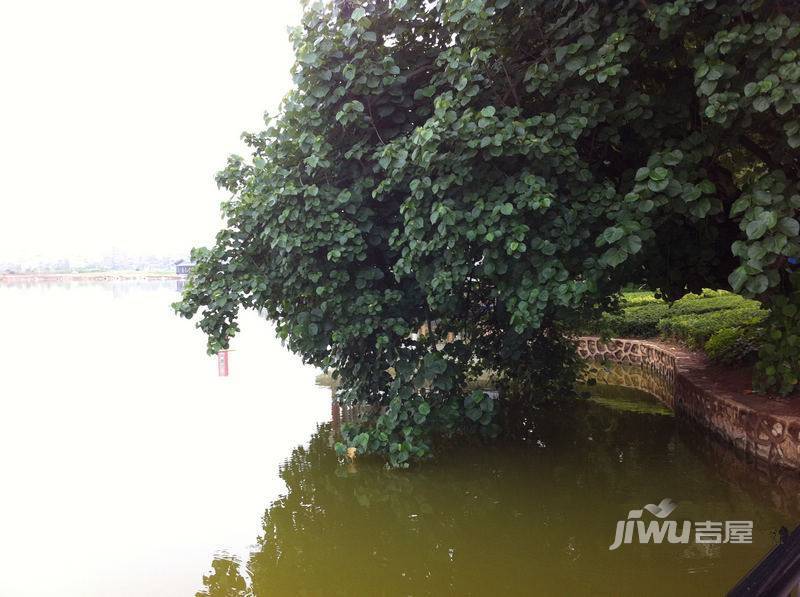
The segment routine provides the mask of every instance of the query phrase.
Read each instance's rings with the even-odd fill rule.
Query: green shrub
[[[764,339],[759,352],[759,361],[756,366],[753,385],[760,391],[774,390],[783,395],[791,393],[800,382],[800,273],[793,275],[794,292],[787,297],[777,295],[772,302],[769,317],[765,323]]]
[[[742,298],[737,295],[729,291],[723,290],[704,289],[700,294],[692,293],[688,293],[679,300],[690,300],[708,298],[712,298],[722,296],[730,296]]]
[[[671,304],[655,298],[653,292],[642,292],[624,293],[622,313],[606,315],[597,329],[615,337],[640,337],[644,338],[657,336],[661,330],[662,321],[676,317],[688,315],[694,315],[745,308],[758,310],[759,304],[755,301],[749,300],[737,295],[724,291],[705,290],[702,295],[690,294]]]
[[[696,348],[704,346],[708,339],[720,330],[730,327],[749,326],[757,324],[764,320],[768,312],[757,307],[751,306],[745,306],[740,308],[703,313],[682,315],[662,320],[659,324],[659,329],[662,335],[680,340],[684,342],[691,347]]]
[[[669,304],[662,302],[646,303],[639,306],[625,308],[620,314],[607,315],[603,317],[602,327],[609,335],[617,337],[652,337],[658,335],[658,325],[662,318],[667,317],[669,310]]]
[[[750,324],[749,326],[729,327],[723,328],[714,333],[705,343],[704,348],[707,355],[714,361],[725,365],[742,364],[748,364],[754,362],[757,357],[762,338],[763,330],[759,327]]]
[[[707,313],[716,311],[740,309],[745,307],[756,309],[760,306],[757,301],[749,300],[737,295],[729,293],[724,294],[712,295],[708,297],[693,295],[688,295],[673,303],[668,313],[668,317],[672,317],[684,315]]]
[[[622,298],[622,312],[614,314],[607,314],[593,331],[615,337],[629,337],[648,338],[660,335],[681,341],[693,348],[704,348],[712,360],[725,364],[748,363],[754,361],[762,341],[763,331],[759,325],[767,315],[758,302],[727,291],[706,289],[700,294],[688,294],[671,304],[655,297],[654,292],[644,291],[624,292]]]
[[[636,306],[652,303],[659,303],[663,302],[662,299],[656,298],[654,292],[650,291],[631,291],[623,293],[623,305],[627,307]]]

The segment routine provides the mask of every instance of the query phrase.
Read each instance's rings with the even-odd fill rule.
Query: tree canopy
[[[227,223],[212,248],[194,250],[196,266],[177,309],[187,318],[201,312],[199,325],[209,337],[210,353],[228,346],[240,307],[264,309],[291,350],[337,377],[339,400],[376,406],[367,424],[346,434],[346,443],[365,451],[382,451],[394,466],[428,454],[434,436],[461,431],[495,433],[506,404],[464,389],[468,377],[489,369],[521,399],[567,389],[578,366],[570,338],[601,311],[612,308],[623,285],[641,282],[671,298],[704,287],[725,287],[767,301],[779,296],[780,316],[770,325],[780,340],[762,360],[762,383],[792,388],[800,375],[795,356],[800,345],[798,289],[791,284],[792,261],[800,256],[798,162],[800,142],[800,4],[760,0],[437,0],[341,0],[306,3],[302,24],[290,33],[295,50],[294,86],[275,115],[265,117],[265,130],[243,135],[253,155],[231,158],[216,180],[233,195],[222,207]]]

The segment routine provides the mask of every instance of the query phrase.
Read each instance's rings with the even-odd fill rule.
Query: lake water
[[[798,523],[796,475],[760,470],[727,447],[677,419],[644,395],[617,388],[598,388],[593,400],[565,401],[540,409],[525,437],[488,446],[462,446],[440,451],[440,458],[409,471],[391,471],[370,460],[340,465],[331,450],[330,391],[314,384],[317,372],[284,350],[269,325],[254,313],[244,313],[230,359],[230,377],[220,378],[198,329],[173,315],[168,305],[177,298],[175,281],[0,285],[0,572],[0,597],[258,595],[711,595],[724,593],[775,543],[775,530]],[[679,504],[671,519],[699,521],[753,520],[753,544],[626,545],[610,552],[617,522],[633,510],[669,497]]]

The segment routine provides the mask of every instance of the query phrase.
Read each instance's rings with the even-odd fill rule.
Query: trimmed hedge
[[[623,301],[625,306],[638,306],[651,303],[664,303],[661,299],[655,297],[654,293],[651,291],[632,291],[623,293]]]
[[[652,337],[658,334],[658,324],[663,318],[668,316],[669,306],[662,302],[658,302],[634,307],[624,308],[622,314],[605,315],[600,327],[612,336],[623,337]]]
[[[669,312],[670,317],[685,315],[706,313],[716,311],[731,310],[748,307],[747,308],[759,309],[759,303],[733,294],[724,294],[705,298],[685,297],[676,302],[670,307]]]
[[[694,315],[747,308],[753,310],[759,310],[759,303],[725,291],[705,290],[702,295],[689,294],[670,305],[662,300],[655,298],[652,292],[623,293],[622,313],[605,315],[596,330],[616,337],[634,337],[645,338],[658,336],[662,331],[662,323],[680,316]]]
[[[756,360],[761,343],[763,330],[755,324],[737,327],[727,327],[717,331],[707,340],[704,346],[705,352],[713,361],[728,365],[742,363],[752,364]]]
[[[701,294],[689,293],[683,296],[680,300],[687,300],[709,298],[717,297],[722,296],[729,296],[738,297],[744,300],[748,300],[728,291],[724,290],[720,290],[704,289]]]
[[[756,325],[766,318],[768,312],[757,307],[745,306],[740,308],[696,314],[682,315],[662,320],[659,324],[659,330],[663,336],[674,338],[682,341],[694,348],[701,348],[716,333],[725,328],[733,328]]]
[[[660,336],[678,340],[693,348],[704,348],[712,360],[727,364],[752,362],[758,351],[763,332],[760,326],[768,312],[760,307],[760,303],[723,290],[705,290],[700,294],[688,294],[671,304],[655,297],[654,293],[645,291],[623,292],[621,313],[605,315],[591,331],[615,337],[646,338]]]

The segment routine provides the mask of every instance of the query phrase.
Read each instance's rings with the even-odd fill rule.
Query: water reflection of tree
[[[329,425],[315,433],[308,447],[296,448],[280,472],[288,491],[266,510],[258,550],[251,555],[248,565],[252,595],[484,594],[518,592],[525,583],[534,583],[540,593],[580,593],[591,588],[582,584],[585,571],[612,570],[622,560],[609,556],[608,546],[615,521],[633,507],[672,495],[677,485],[688,494],[707,492],[751,500],[730,484],[752,482],[737,476],[727,479],[724,470],[713,476],[710,470],[720,463],[696,456],[695,438],[681,433],[674,418],[611,410],[585,401],[544,406],[530,424],[517,429],[520,435],[496,445],[463,445],[441,450],[442,458],[409,471],[392,471],[370,461],[341,466],[331,448]],[[643,586],[669,569],[660,550],[639,550],[636,562],[624,571],[630,582],[639,577]],[[714,510],[713,514],[724,520],[728,511]]]
[[[446,594],[470,593],[477,586],[491,589],[491,570],[507,569],[511,576],[496,582],[495,588],[516,588],[515,571],[529,566],[531,543],[541,543],[533,550],[554,550],[563,554],[575,549],[579,523],[574,518],[586,505],[585,487],[595,482],[575,474],[585,459],[591,459],[592,474],[604,477],[604,482],[626,487],[625,475],[620,475],[619,451],[625,451],[627,469],[639,454],[662,449],[672,436],[669,427],[645,430],[633,423],[634,417],[620,416],[592,407],[584,418],[547,413],[547,427],[523,430],[528,436],[491,447],[477,445],[442,451],[458,461],[444,459],[409,472],[391,471],[372,463],[357,463],[352,470],[339,465],[330,447],[327,428],[314,435],[308,448],[297,448],[280,473],[289,491],[266,511],[263,521],[264,533],[249,563],[254,595],[289,594],[373,594],[377,586],[391,594],[417,593]],[[534,540],[526,524],[535,519],[569,531],[543,534]],[[603,552],[608,546],[598,543],[592,549]],[[553,453],[561,464],[552,466]],[[541,495],[530,494],[538,486]],[[625,435],[624,445],[615,444]],[[536,482],[520,483],[538,477]]]
[[[244,578],[239,571],[240,565],[236,559],[228,556],[219,556],[212,561],[212,573],[203,577],[204,589],[196,593],[196,597],[248,597],[252,596]]]

